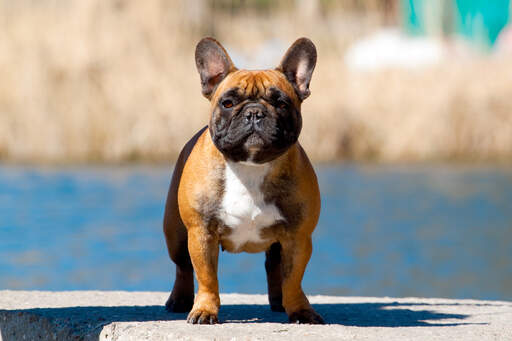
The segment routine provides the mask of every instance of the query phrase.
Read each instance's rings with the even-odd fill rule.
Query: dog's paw
[[[214,324],[218,323],[218,319],[217,314],[209,312],[205,310],[200,309],[196,309],[192,311],[191,311],[189,315],[188,314],[187,322],[193,324]]]
[[[289,315],[289,322],[291,323],[310,324],[323,324],[325,323],[322,317],[312,309],[304,309],[294,312]]]
[[[174,298],[173,299],[172,294],[167,301],[165,305],[166,310],[169,312],[182,313],[189,312],[192,308],[194,301],[194,296],[189,296]]]

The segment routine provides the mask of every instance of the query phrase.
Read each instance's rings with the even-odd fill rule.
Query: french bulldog
[[[322,324],[324,320],[311,306],[301,287],[302,278],[312,252],[312,233],[316,226],[320,212],[320,195],[316,176],[308,157],[298,141],[302,126],[301,104],[310,94],[309,86],[317,57],[315,45],[307,38],[298,39],[286,52],[279,66],[274,69],[256,71],[237,69],[223,46],[213,38],[204,38],[196,46],[195,59],[201,82],[202,93],[211,103],[209,124],[198,132],[184,147],[175,166],[167,198],[163,227],[169,254],[176,267],[175,284],[166,305],[167,310],[174,312],[190,312],[186,321],[193,324],[217,324],[220,301],[217,274],[219,247],[229,252],[265,252],[269,304],[273,311],[285,311],[292,323]],[[194,271],[198,282],[198,290],[194,300]]]

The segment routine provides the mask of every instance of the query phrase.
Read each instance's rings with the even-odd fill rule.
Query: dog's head
[[[203,95],[211,101],[211,118],[209,126],[211,136],[216,147],[231,161],[246,161],[256,163],[263,163],[271,161],[281,155],[297,141],[302,125],[300,107],[303,100],[310,95],[309,85],[317,57],[315,45],[307,38],[298,39],[287,51],[278,67],[272,70],[238,70],[221,44],[212,38],[204,38],[198,43],[195,56],[197,69],[200,75]]]

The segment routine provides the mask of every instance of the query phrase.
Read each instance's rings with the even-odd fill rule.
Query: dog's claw
[[[218,323],[218,320],[217,315],[204,311],[196,310],[198,311],[192,311],[189,315],[187,319],[187,322],[191,324],[214,324]]]
[[[312,309],[305,309],[292,313],[289,317],[289,323],[311,324],[323,324],[325,323],[322,317]]]

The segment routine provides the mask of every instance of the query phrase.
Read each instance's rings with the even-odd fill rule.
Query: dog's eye
[[[230,100],[223,100],[225,101],[221,101],[223,102],[221,103],[224,108],[231,108],[233,106],[233,102]]]
[[[279,101],[277,104],[277,106],[278,108],[283,110],[287,108],[288,106],[288,104],[287,103],[283,101]]]

